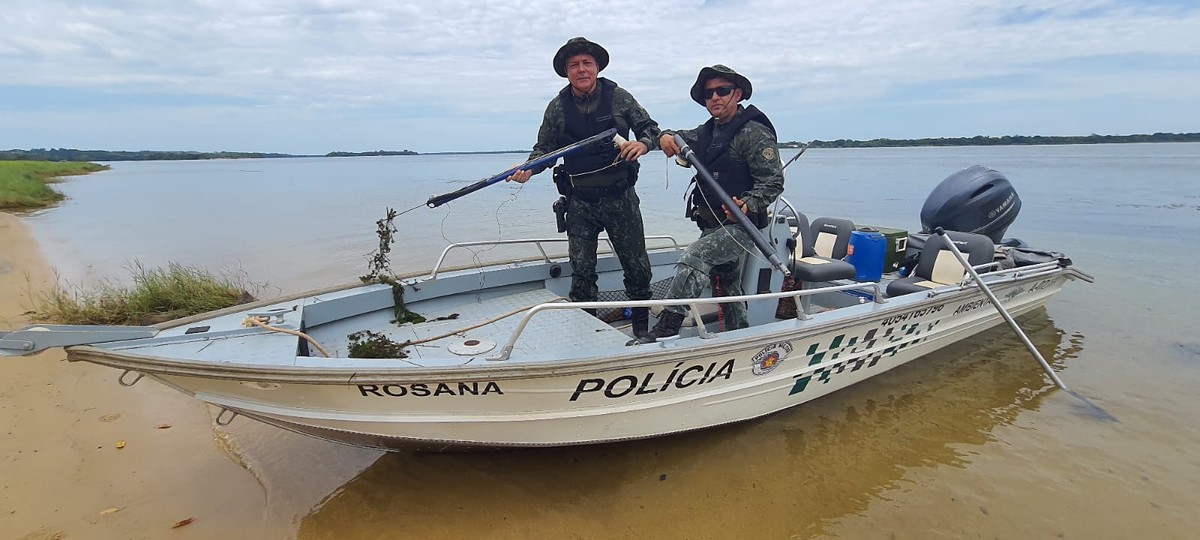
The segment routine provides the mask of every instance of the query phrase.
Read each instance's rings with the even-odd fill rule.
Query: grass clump
[[[92,288],[85,290],[77,286],[61,285],[35,299],[33,319],[38,322],[63,324],[122,325],[147,325],[224,308],[255,300],[249,289],[260,291],[263,285],[250,283],[244,275],[227,271],[219,274],[170,262],[166,268],[147,269],[135,261],[130,269],[133,286],[127,287],[107,280]]]
[[[63,199],[63,195],[46,185],[64,176],[79,175],[108,169],[108,166],[92,163],[74,162],[10,161],[0,161],[0,209],[8,209],[25,210],[46,207]]]
[[[401,359],[408,357],[404,351],[405,343],[399,343],[382,334],[368,330],[362,330],[348,335],[349,343],[348,351],[350,358],[392,358]]]

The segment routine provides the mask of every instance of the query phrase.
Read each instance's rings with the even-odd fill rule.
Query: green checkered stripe
[[[880,360],[894,356],[906,348],[925,342],[941,321],[940,319],[930,322],[915,322],[888,328],[881,332],[877,327],[867,331],[864,335],[847,338],[845,333],[835,336],[824,350],[820,341],[813,343],[804,354],[809,358],[808,366],[815,365],[844,356],[855,356],[844,361],[835,363],[807,374],[798,375],[788,395],[794,395],[804,391],[813,379],[823,384],[829,383],[833,376],[849,371],[854,372],[861,369],[874,367]],[[856,353],[875,349],[887,343],[893,344],[868,355],[861,356]]]

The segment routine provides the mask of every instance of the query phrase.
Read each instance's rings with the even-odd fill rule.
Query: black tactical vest
[[[604,78],[599,78],[597,82],[599,99],[596,109],[591,114],[584,114],[574,102],[570,84],[560,91],[559,98],[565,117],[565,131],[563,145],[573,144],[616,126],[613,110],[613,103],[616,83]],[[618,158],[619,150],[614,144],[598,144],[591,145],[580,151],[564,157],[564,166],[569,175],[576,176],[603,169],[618,182],[626,176],[610,174],[623,170],[629,165],[623,161],[618,165],[607,169]],[[628,129],[624,133],[618,132],[622,137],[628,138]]]
[[[710,119],[702,127],[697,145],[693,150],[697,158],[713,175],[719,184],[731,197],[740,195],[752,189],[755,182],[750,174],[748,164],[737,159],[728,153],[729,146],[737,132],[752,119],[763,124],[775,135],[775,129],[767,117],[754,106],[750,105],[736,115],[732,121],[721,126],[720,132],[716,137],[712,136],[716,122],[715,118]],[[697,184],[692,193],[690,203],[693,208],[709,208],[718,221],[724,221],[721,199],[696,178]],[[754,221],[756,216],[750,216]]]

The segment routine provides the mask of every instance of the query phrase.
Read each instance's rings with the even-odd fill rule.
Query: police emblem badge
[[[762,375],[768,373],[774,369],[780,364],[789,356],[793,349],[791,342],[779,342],[768,345],[751,359],[752,367],[752,371],[754,375]]]

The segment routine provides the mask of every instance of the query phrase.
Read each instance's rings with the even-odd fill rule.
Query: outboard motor
[[[924,203],[920,215],[922,232],[930,233],[939,226],[947,230],[976,233],[988,236],[995,243],[999,244],[1008,227],[1017,218],[1021,205],[1021,200],[1007,178],[998,171],[979,165],[974,165],[952,174],[935,187]]]

